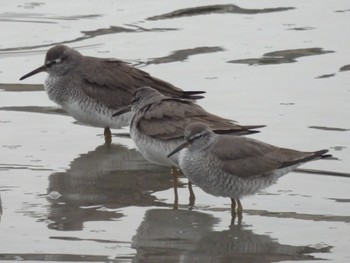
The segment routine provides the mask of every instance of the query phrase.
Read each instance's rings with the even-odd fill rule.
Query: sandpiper
[[[188,91],[184,91],[176,87],[169,83],[154,77],[146,72],[131,66],[127,63],[117,59],[103,58],[84,56],[76,50],[64,45],[56,45],[47,51],[44,64],[38,68],[21,77],[20,81],[41,72],[47,72],[48,76],[44,82],[45,89],[50,99],[59,105],[73,117],[78,121],[87,125],[104,128],[105,142],[111,144],[111,135],[110,128],[120,128],[129,124],[131,116],[131,113],[122,115],[117,118],[113,118],[112,115],[116,110],[129,104],[132,95],[136,89],[142,86],[150,85],[167,96],[197,99],[202,97],[197,95],[205,92]]]
[[[183,136],[186,126],[190,123],[196,121],[201,121],[208,124],[216,133],[250,134],[256,132],[250,129],[265,127],[263,125],[247,126],[240,126],[231,120],[223,118],[205,111],[202,107],[190,100],[178,98],[172,98],[161,94],[156,90],[150,87],[141,87],[133,94],[131,105],[119,111],[115,115],[119,115],[132,110],[134,114],[130,123],[130,134],[136,146],[145,158],[152,163],[164,166],[173,167],[172,171],[174,175],[174,183],[177,178],[176,168],[179,168],[177,155],[175,153],[171,158],[167,158],[167,154],[185,140]]]
[[[232,201],[232,211],[233,215],[242,216],[242,206],[240,200],[242,196],[253,194],[262,189],[267,187],[276,182],[278,178],[306,162],[331,156],[326,154],[329,150],[322,150],[314,152],[303,152],[291,149],[281,148],[249,138],[237,136],[219,135],[215,134],[207,124],[199,122],[194,122],[186,127],[184,134],[185,141],[173,150],[168,156],[170,158],[175,154],[179,152],[178,158],[179,166],[184,174],[190,181],[198,186],[206,192],[215,196],[230,197]]]
[[[151,162],[163,166],[173,166],[178,167],[178,160],[177,155],[167,158],[168,153],[176,147],[180,143],[184,141],[184,132],[187,125],[196,121],[200,121],[207,124],[217,133],[233,133],[237,135],[244,135],[258,132],[252,129],[265,127],[264,125],[244,126],[238,125],[235,121],[223,118],[208,112],[196,103],[190,100],[178,98],[173,98],[163,95],[151,87],[146,86],[138,89],[132,97],[130,105],[116,112],[113,116],[118,116],[130,111],[134,113],[130,123],[130,134],[134,142],[139,150],[146,159]]]

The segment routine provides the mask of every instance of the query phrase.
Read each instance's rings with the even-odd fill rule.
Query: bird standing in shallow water
[[[104,128],[105,140],[107,144],[111,144],[111,135],[110,128],[120,128],[129,124],[131,113],[122,115],[117,118],[113,118],[112,115],[116,110],[129,104],[132,95],[138,88],[146,85],[150,85],[167,96],[197,99],[202,97],[197,95],[205,92],[188,91],[184,91],[176,87],[169,83],[159,79],[118,59],[113,59],[84,56],[76,50],[64,45],[56,45],[47,51],[44,65],[21,77],[20,81],[41,72],[46,72],[49,74],[44,83],[45,89],[50,99],[59,105],[75,119],[80,122],[91,126]]]
[[[252,139],[238,136],[218,135],[214,133],[206,123],[196,122],[187,126],[184,134],[185,142],[181,144],[170,153],[168,157],[172,156],[180,151],[178,157],[179,165],[182,171],[187,178],[206,192],[215,196],[230,197],[232,201],[232,214],[234,218],[237,214],[240,220],[242,217],[242,206],[240,200],[242,196],[253,194],[262,189],[267,187],[276,182],[278,178],[294,169],[304,163],[313,160],[329,157],[331,156],[324,154],[329,150],[322,150],[314,152],[303,152],[291,149],[281,148]]]
[[[131,107],[127,107],[116,113],[115,115],[123,114],[128,111],[132,110],[134,114],[130,123],[130,134],[135,144],[144,157],[151,162],[163,166],[173,167],[174,181],[176,184],[177,178],[176,168],[179,168],[177,154],[168,159],[166,155],[179,144],[184,141],[183,135],[187,125],[195,121],[201,121],[208,124],[214,131],[219,133],[248,134],[257,132],[249,129],[265,127],[263,125],[247,126],[240,126],[231,120],[222,118],[206,111],[197,104],[190,100],[177,98],[172,98],[161,94],[156,90],[150,87],[142,87],[137,90],[132,98]]]

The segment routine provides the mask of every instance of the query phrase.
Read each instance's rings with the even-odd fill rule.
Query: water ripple
[[[317,47],[317,48],[294,49],[277,51],[266,53],[260,58],[253,58],[233,60],[228,61],[228,63],[238,63],[252,65],[268,65],[275,64],[292,63],[297,62],[297,59],[302,57],[334,53],[334,51],[326,50]]]
[[[243,8],[233,4],[225,4],[223,5],[215,5],[201,6],[189,8],[179,9],[172,12],[147,18],[147,20],[154,20],[169,19],[183,17],[200,15],[213,14],[225,14],[229,13],[236,14],[247,14],[245,15],[259,14],[277,12],[286,11],[296,9],[293,7],[283,7],[271,8],[255,9],[251,9]]]

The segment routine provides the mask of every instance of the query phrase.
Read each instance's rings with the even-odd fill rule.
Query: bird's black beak
[[[115,117],[120,115],[131,111],[131,105],[127,105],[129,106],[126,106],[120,109],[115,113],[111,116]]]
[[[45,72],[47,69],[47,65],[42,65],[44,66],[41,66],[25,75],[20,78],[20,80],[23,80],[29,77],[41,72]]]
[[[170,153],[167,155],[168,158],[175,154],[181,150],[189,146],[189,142],[186,141],[184,142],[177,147]]]

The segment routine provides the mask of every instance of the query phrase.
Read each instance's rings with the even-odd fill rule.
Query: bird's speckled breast
[[[179,164],[185,176],[192,182],[208,193],[217,196],[229,197],[234,198],[239,198],[246,195],[250,195],[275,183],[279,177],[293,169],[291,168],[286,170],[282,169],[277,170],[270,174],[258,177],[244,178],[224,172],[215,158],[208,157],[207,152],[192,152],[188,149],[183,149],[179,155]]]
[[[74,94],[74,90],[72,87],[76,85],[72,79],[69,79],[58,76],[53,76],[49,75],[46,79],[44,85],[45,91],[47,92],[49,99],[60,105],[64,104],[71,99],[73,95],[75,96],[78,94]]]

